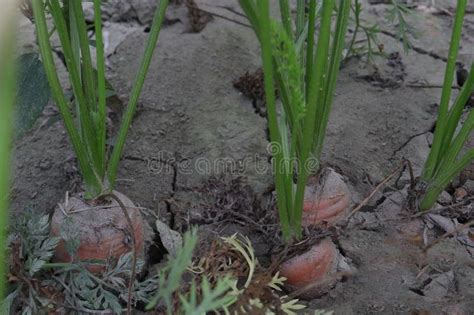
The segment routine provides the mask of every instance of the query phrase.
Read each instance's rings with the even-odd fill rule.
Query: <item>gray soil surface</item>
[[[258,43],[252,30],[235,22],[246,23],[245,19],[234,12],[241,12],[236,0],[196,0],[200,7],[217,15],[198,33],[190,32],[186,7],[172,4],[167,15],[168,24],[163,28],[123,156],[116,189],[125,194],[138,206],[145,207],[166,220],[175,229],[186,228],[189,219],[202,210],[202,188],[212,176],[225,173],[227,179],[241,177],[258,200],[272,191],[272,176],[270,171],[266,120],[256,113],[251,101],[234,88],[232,82],[247,71],[254,71],[261,65]],[[392,59],[376,58],[381,77],[374,79],[372,70],[362,59],[352,58],[346,61],[340,73],[322,161],[332,166],[344,175],[353,193],[353,201],[356,205],[406,158],[412,162],[417,175],[427,155],[441,90],[437,88],[421,88],[408,85],[441,85],[445,64],[442,59],[447,53],[451,24],[452,1],[436,1],[445,12],[439,15],[419,7],[408,20],[416,26],[419,37],[413,40],[416,49],[405,54],[401,43],[391,35],[394,31],[383,18],[388,7],[384,5],[371,5],[362,0],[366,11],[364,19],[378,22],[385,33],[378,35],[387,54],[399,53],[401,58],[391,65]],[[390,188],[378,193],[354,218],[338,240],[338,246],[357,269],[354,276],[343,282],[321,299],[310,301],[311,308],[333,310],[338,314],[467,314],[474,309],[474,264],[471,256],[456,240],[449,238],[430,249],[426,255],[421,252],[420,244],[413,240],[426,225],[425,221],[411,220],[398,191],[389,196]],[[36,128],[16,143],[13,170],[12,210],[16,212],[31,206],[43,213],[51,213],[67,191],[80,191],[80,179],[66,134],[61,122],[46,123],[53,108],[49,106]],[[108,60],[109,78],[122,102],[126,103],[147,37],[146,24],[150,22],[149,1],[132,1],[127,7],[123,1],[111,1],[107,17],[107,29],[115,41]],[[467,14],[459,60],[465,63],[473,60],[474,44],[474,14]],[[22,50],[34,50],[32,28],[25,22],[20,30],[26,34],[21,43]],[[377,224],[368,228],[366,220],[376,217]],[[432,239],[444,233],[432,228]],[[465,313],[454,313],[455,308],[462,309]],[[440,289],[433,283],[442,282]],[[412,228],[414,233],[402,233]]]

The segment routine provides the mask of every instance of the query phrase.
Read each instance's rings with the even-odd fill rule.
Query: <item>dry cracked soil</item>
[[[198,0],[197,5],[214,16],[207,23],[190,19],[185,5],[171,4],[139,103],[122,160],[116,188],[130,197],[137,204],[150,210],[176,229],[183,230],[203,211],[203,188],[217,175],[226,184],[239,177],[249,199],[264,200],[273,190],[269,159],[266,119],[257,114],[252,102],[233,87],[233,82],[247,71],[253,72],[260,67],[260,54],[257,41],[235,0]],[[361,58],[350,58],[342,65],[322,160],[343,174],[353,193],[353,204],[357,205],[389,174],[405,159],[410,160],[417,176],[428,153],[441,90],[433,86],[442,84],[455,0],[436,1],[437,10],[427,8],[422,1],[410,1],[418,5],[407,19],[415,28],[418,36],[412,39],[413,49],[406,54],[385,17],[389,6],[362,1],[365,21],[380,24],[379,38],[389,58],[376,58],[378,74]],[[405,173],[396,184],[392,181],[372,198],[337,236],[338,247],[356,269],[354,274],[321,298],[306,302],[310,308],[332,310],[337,314],[474,314],[474,270],[473,249],[467,249],[454,238],[447,238],[424,253],[421,249],[424,239],[433,240],[445,232],[425,218],[413,219],[404,202],[409,178]],[[80,180],[67,136],[54,108],[51,104],[32,130],[23,138],[16,141],[13,168],[12,211],[19,212],[29,207],[43,213],[50,213],[67,192],[80,190]],[[108,78],[122,103],[126,103],[145,43],[154,1],[130,1],[114,0],[107,3],[104,26],[109,42],[107,49]],[[474,57],[474,8],[471,2],[466,18],[459,61],[468,64]],[[21,24],[20,52],[37,51],[32,26],[25,19]],[[452,204],[454,187],[474,179],[468,169],[452,188],[444,193],[444,203]],[[239,222],[224,223],[216,233],[230,233]],[[472,218],[472,203],[465,201],[463,211]],[[257,250],[262,239],[257,233],[252,239]],[[201,224],[214,228],[213,222],[202,220]],[[468,189],[467,199],[472,197],[473,191]],[[193,32],[196,22],[201,31]]]

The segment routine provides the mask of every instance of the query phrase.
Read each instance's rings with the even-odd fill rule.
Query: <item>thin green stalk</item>
[[[74,65],[76,66],[76,70],[80,77],[82,77],[81,67],[80,52],[80,46],[76,20],[75,19],[75,15],[73,11],[73,8],[70,4],[70,0],[63,0],[63,12],[64,20],[68,23],[66,24],[70,40],[74,58]],[[75,106],[76,118],[79,122],[78,126],[79,132],[82,138],[85,139],[84,128],[84,123],[81,119],[81,114],[80,105],[77,99],[75,97],[73,101]],[[51,4],[47,2],[49,10],[52,11]]]
[[[82,123],[83,141],[89,154],[91,166],[93,171],[100,180],[101,176],[97,172],[97,168],[98,162],[97,158],[99,154],[97,151],[98,147],[97,142],[97,134],[93,122],[91,113],[87,105],[87,100],[84,93],[79,73],[74,61],[75,61],[71,43],[62,11],[58,0],[50,0],[51,13],[59,36],[71,82],[76,100],[77,100],[80,113],[80,122]]]
[[[7,2],[0,13],[0,112],[0,300],[3,300],[5,291],[7,259],[6,258],[6,250],[8,227],[8,210],[10,169],[11,139],[13,138],[12,131],[14,93],[16,81],[14,56],[15,48],[15,38],[16,32],[13,32],[16,19],[16,5],[12,2]]]
[[[282,102],[283,108],[286,114],[286,115],[290,130],[294,130],[293,136],[296,144],[296,151],[298,154],[301,150],[301,143],[303,135],[302,124],[298,120],[296,116],[295,110],[290,100],[289,94],[289,88],[286,81],[282,76],[282,75],[279,71],[275,71],[274,76],[277,83],[280,98]],[[274,67],[278,69],[278,62],[274,59]]]
[[[308,100],[310,87],[311,77],[313,73],[314,49],[314,36],[315,32],[316,10],[316,0],[310,0],[309,8],[308,27],[307,43],[306,52],[306,68],[305,81],[306,79],[305,90],[306,90],[305,95],[306,101]]]
[[[72,38],[73,35],[71,34],[72,32],[71,27],[76,25],[76,24],[73,19],[74,14],[72,14],[72,10],[70,6],[70,0],[63,0],[62,3],[63,4],[62,8],[64,19],[70,23],[68,25],[67,23],[68,30],[68,32]],[[46,2],[46,5],[49,10],[50,8],[49,2]],[[76,34],[77,41],[78,43],[77,32]],[[79,46],[80,45],[76,46],[79,47]],[[79,51],[79,50],[80,49],[76,50]]]
[[[91,146],[92,145],[97,144],[95,148],[90,149],[94,163],[94,167],[100,178],[103,179],[105,170],[102,159],[103,152],[99,151],[100,147],[98,144],[101,140],[97,138],[98,132],[94,126],[98,126],[97,121],[97,116],[93,116],[97,111],[96,91],[94,79],[94,74],[90,52],[88,35],[82,5],[82,1],[72,1],[71,7],[74,15],[76,24],[79,41],[81,55],[82,59],[81,68],[82,72],[83,84],[82,84],[86,100],[86,106],[87,110],[90,114],[89,116],[92,122],[92,126],[93,130],[89,133],[85,133],[85,137],[93,136],[93,139],[87,139]],[[86,124],[85,128],[89,128]]]
[[[307,47],[305,46],[308,32],[308,24],[305,24],[305,26],[302,31],[298,36],[295,41],[297,52],[300,55],[304,56],[304,49]],[[301,66],[304,67],[304,62],[302,62],[301,61],[304,61],[303,57],[300,62],[301,62]]]
[[[157,42],[169,0],[160,0],[159,7],[155,13],[144,55],[132,90],[131,95],[117,138],[108,166],[107,173],[111,190],[113,188],[117,174],[118,166],[125,142],[136,108],[137,104],[146,76]]]
[[[442,143],[440,155],[444,157],[447,152],[450,144],[457,127],[462,114],[464,108],[471,94],[474,90],[474,63],[473,63],[470,70],[469,75],[464,85],[458,95],[452,107],[449,112],[447,122],[443,143]]]
[[[474,90],[474,64],[472,64],[468,78],[456,99],[452,108],[448,110],[449,101],[452,88],[452,84],[454,73],[454,69],[460,42],[463,21],[466,4],[466,1],[459,1],[456,11],[456,15],[452,34],[450,51],[446,70],[438,118],[432,147],[424,168],[421,178],[429,184],[420,204],[420,210],[425,211],[429,209],[433,206],[442,190],[446,187],[451,180],[456,176],[470,163],[474,160],[474,149],[470,149],[467,154],[459,158],[460,153],[474,128],[474,111],[470,111],[467,118],[456,136],[454,135],[457,128],[465,105],[470,95]]]
[[[300,132],[301,128],[301,121],[304,109],[304,94],[302,86],[303,70],[300,63],[296,43],[287,34],[283,27],[274,22],[272,26],[273,30],[272,33],[275,38],[272,39],[273,64],[275,69],[275,76],[279,78],[278,85],[285,95],[282,99],[283,107],[279,121],[279,128],[282,141],[283,157],[283,163],[281,172],[284,176],[285,184],[287,209],[293,209],[293,186],[294,160],[292,157],[300,150],[297,147],[301,138]]]
[[[279,90],[279,94],[282,101],[288,122],[291,129],[296,129],[295,135],[295,140],[297,144],[297,151],[299,151],[299,144],[302,137],[302,130],[301,126],[295,124],[296,119],[294,111],[292,106],[289,100],[289,94],[288,87],[280,72],[276,71],[274,74],[277,85]],[[258,39],[261,40],[261,36],[260,35],[261,31],[259,15],[255,2],[252,0],[239,0],[239,4],[245,13],[253,28],[256,34]],[[274,67],[277,67],[278,61],[274,59]],[[266,34],[270,34],[266,36],[271,36],[271,30],[268,30]],[[303,30],[304,33],[304,27]]]
[[[72,1],[72,8],[75,19],[79,41],[80,48],[82,60],[82,72],[84,93],[87,101],[87,106],[90,112],[91,111],[97,110],[96,97],[96,92],[94,82],[94,75],[89,45],[89,40],[87,32],[87,28],[83,11],[82,5],[82,1]]]
[[[55,26],[53,26],[49,32],[49,38],[51,38],[53,34],[54,34],[56,30]]]
[[[80,77],[82,77],[81,61],[80,52],[80,41],[77,26],[76,18],[74,12],[74,7],[70,4],[70,0],[65,0],[67,1],[63,1],[63,11],[62,9],[64,19],[66,22],[67,32],[69,35],[70,40],[74,58],[74,63],[76,67],[76,70]],[[50,3],[48,3],[50,10],[53,10]],[[80,114],[79,110],[77,113]]]
[[[276,98],[274,88],[273,63],[272,52],[270,37],[262,35],[260,39],[264,73],[264,84],[270,137],[273,145],[281,145],[281,136],[278,127],[278,115],[276,109]],[[282,226],[283,236],[285,239],[289,239],[290,235],[289,215],[285,191],[285,174],[281,172],[281,167],[283,160],[283,151],[277,147],[274,156],[273,167],[275,174],[275,183],[277,194],[277,202],[279,211],[280,221]],[[259,23],[262,34],[271,34],[270,16],[268,0],[258,0]]]
[[[345,45],[345,36],[347,28],[350,9],[350,2],[345,0],[340,0],[335,33],[333,41],[332,52],[330,62],[330,66],[325,88],[323,89],[324,93],[323,112],[321,117],[318,117],[318,121],[317,125],[319,129],[316,133],[315,150],[315,156],[319,159],[321,155],[324,143],[325,135],[333,100],[342,57],[342,52]]]
[[[332,12],[335,0],[323,0],[318,40],[315,50],[314,40],[316,17],[320,12],[316,0],[310,0],[309,6],[310,10],[307,24],[304,11],[305,1],[298,1],[298,11],[296,36],[288,36],[288,25],[285,18],[287,13],[283,10],[282,15],[283,25],[273,24],[270,17],[268,0],[262,1],[240,0],[243,10],[259,29],[254,29],[260,39],[265,80],[265,90],[269,131],[272,144],[278,146],[272,154],[279,215],[284,239],[288,240],[293,237],[301,237],[302,231],[301,224],[304,193],[310,172],[309,163],[313,157],[312,152],[316,129],[321,120],[328,116],[339,69],[350,7],[348,2],[341,2],[336,29],[336,34],[330,56],[331,40]],[[283,107],[280,115],[278,114],[273,85],[276,81]],[[284,8],[286,1],[281,1],[279,6]],[[296,188],[294,181],[295,172],[297,176]],[[327,66],[329,56],[331,65]]]
[[[355,19],[355,28],[353,32],[352,38],[349,45],[347,49],[347,55],[350,55],[352,52],[353,47],[355,43],[356,39],[360,26],[360,7],[359,0],[355,0],[354,6],[353,10]]]
[[[252,26],[252,28],[256,34],[257,38],[260,39],[260,33],[261,33],[260,29],[260,25],[259,16],[258,15],[256,6],[253,0],[239,0],[239,3],[245,14]]]
[[[57,104],[65,126],[77,157],[81,171],[85,180],[87,191],[93,195],[100,193],[101,189],[101,183],[99,179],[95,174],[92,167],[92,163],[89,158],[85,143],[82,142],[81,138],[74,125],[74,120],[71,114],[58,77],[54,63],[53,54],[49,40],[45,14],[43,7],[43,1],[35,0],[32,3],[38,40],[43,63],[53,96]]]
[[[470,111],[469,115],[458,134],[456,136],[454,140],[449,146],[445,155],[440,163],[440,166],[437,173],[435,173],[435,180],[438,174],[438,173],[442,173],[449,168],[454,164],[457,157],[471,133],[471,132],[474,127],[474,111]]]
[[[318,96],[317,103],[318,104],[316,112],[315,123],[315,127],[313,137],[312,153],[316,152],[314,149],[316,145],[313,140],[318,139],[318,135],[319,129],[326,105],[325,102],[326,89],[328,81],[328,71],[330,66],[329,63],[329,57],[324,64],[320,67],[313,70],[322,73],[320,92]],[[330,53],[330,42],[329,44],[328,51],[328,56]],[[331,35],[328,40],[331,41]],[[314,157],[319,158],[318,155]]]
[[[307,101],[306,115],[304,123],[304,128],[302,150],[298,166],[298,178],[295,199],[295,203],[292,212],[291,225],[296,236],[301,237],[301,224],[304,193],[310,171],[306,169],[306,163],[312,151],[314,136],[317,108],[322,105],[318,101],[322,92],[324,73],[325,64],[327,63],[331,29],[331,24],[332,10],[334,6],[334,0],[325,0],[323,3],[320,29],[314,64],[314,72],[311,76],[311,80],[309,83],[309,93]]]
[[[288,36],[292,39],[293,39],[292,21],[290,13],[290,8],[289,1],[287,0],[279,0],[279,4],[281,16],[282,23]]]
[[[309,27],[309,25],[306,20],[306,0],[297,0],[296,15],[296,38],[298,39],[302,38],[303,34],[305,30],[305,28],[308,33]],[[303,68],[305,65],[305,57],[306,57],[303,49],[299,52],[300,63]],[[304,78],[302,78],[302,84],[304,84]],[[306,37],[304,37],[303,42],[305,41]],[[304,85],[301,87],[304,88]],[[303,45],[301,46],[304,46],[304,42]]]
[[[279,159],[281,164],[276,163],[276,158],[275,160],[274,169],[274,174],[281,174],[284,189],[285,189],[284,197],[281,199],[285,202],[285,206],[279,214],[280,217],[289,218],[289,213],[293,206],[293,195],[294,191],[293,176],[293,168],[291,156],[292,152],[289,136],[287,123],[284,111],[283,111],[278,122],[279,133],[281,138],[280,146],[277,146],[276,149],[280,149],[282,157]],[[284,237],[289,239],[290,234],[284,233]],[[277,166],[279,170],[275,170]]]
[[[452,84],[454,78],[455,66],[459,49],[459,45],[461,37],[462,28],[467,0],[459,0],[457,6],[456,14],[454,22],[448,59],[446,68],[439,110],[436,129],[434,134],[433,143],[422,173],[422,179],[429,182],[433,177],[437,166],[443,157],[439,154],[442,152],[442,146],[445,136],[447,120],[448,120],[448,109],[450,97],[451,96]]]
[[[97,75],[98,107],[98,151],[100,154],[100,162],[101,166],[105,171],[106,163],[106,136],[107,138],[106,129],[106,98],[105,63],[105,58],[103,37],[102,30],[101,7],[101,0],[94,0],[94,23],[95,29],[96,49],[97,71]]]
[[[444,171],[431,183],[430,183],[424,196],[420,204],[420,210],[425,211],[431,208],[435,203],[439,195],[445,188],[454,177],[456,176],[466,167],[474,160],[474,149],[473,148],[454,164],[449,167]]]
[[[304,0],[297,0],[297,4],[296,23],[296,32],[297,36],[300,36],[305,26],[305,11],[306,1]]]

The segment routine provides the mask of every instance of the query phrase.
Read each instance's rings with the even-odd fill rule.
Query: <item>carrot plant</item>
[[[345,59],[354,56],[361,56],[365,55],[368,63],[374,64],[376,55],[386,56],[383,44],[379,41],[379,36],[382,31],[381,27],[376,23],[370,24],[362,18],[363,6],[360,0],[354,0],[352,8],[353,16],[351,17],[353,30],[352,31],[352,37],[347,46],[346,50]],[[393,36],[403,44],[404,52],[407,54],[412,47],[412,38],[416,38],[418,35],[414,26],[408,22],[407,17],[412,14],[411,8],[406,4],[399,0],[392,0],[387,3],[389,6],[385,16],[385,20],[386,24],[391,25],[394,31]],[[363,36],[361,39],[359,35]]]
[[[279,215],[284,238],[288,239],[302,236],[301,222],[305,188],[312,171],[319,169],[319,160],[323,148],[326,130],[344,46],[351,1],[340,0],[336,7],[335,0],[309,1],[308,14],[305,13],[306,1],[298,0],[296,19],[291,18],[288,0],[280,0],[281,23],[271,18],[268,0],[239,0],[240,4],[251,24],[261,44],[270,139],[273,146],[273,165]],[[277,104],[274,87],[276,83],[282,103],[281,110]],[[319,24],[317,40],[315,42],[316,22],[319,18]],[[337,10],[336,22],[333,30],[333,12]]]
[[[6,235],[8,224],[8,207],[9,181],[10,143],[12,136],[12,130],[13,106],[15,86],[14,47],[14,40],[13,23],[15,16],[15,9],[14,2],[7,2],[0,12],[0,109],[0,299],[3,298],[5,282],[5,256]]]
[[[445,71],[444,81],[436,126],[432,146],[421,175],[421,180],[427,185],[425,193],[420,204],[420,210],[425,211],[433,206],[442,190],[470,163],[474,160],[474,149],[469,149],[464,155],[460,154],[462,148],[469,137],[471,132],[474,127],[474,110],[470,111],[461,128],[456,133],[464,107],[468,100],[470,95],[474,90],[474,62],[471,66],[469,76],[450,109],[449,105],[452,91],[452,87],[461,37],[463,23],[467,2],[467,0],[458,0],[455,18],[452,33],[448,59]]]
[[[94,198],[111,191],[115,182],[118,166],[125,142],[158,38],[169,0],[160,0],[154,17],[145,51],[133,86],[127,108],[124,114],[118,134],[110,156],[107,155],[106,140],[106,92],[104,43],[102,35],[101,6],[101,0],[93,0],[94,14],[94,24],[96,48],[96,66],[92,61],[88,31],[81,1],[67,0],[32,0],[32,4],[39,46],[46,73],[54,99],[57,104],[67,132],[77,157],[79,167],[84,179],[87,198]],[[53,52],[50,41],[50,33],[55,30],[57,32],[67,68],[74,97],[73,104],[70,104],[62,89],[54,63]],[[54,26],[49,28],[45,18],[48,11],[51,15]]]

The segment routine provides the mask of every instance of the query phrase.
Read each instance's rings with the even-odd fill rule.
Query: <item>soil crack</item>
[[[431,132],[431,130],[426,130],[421,132],[420,132],[410,136],[409,138],[396,149],[393,152],[390,158],[390,160],[393,160],[395,157],[397,153],[398,153],[410,143],[413,139],[417,137]]]
[[[173,202],[174,204],[174,198],[177,188],[177,183],[178,167],[176,163],[172,163],[171,166],[173,171],[172,178],[171,187],[171,191],[169,196],[170,197],[165,200],[166,206],[166,210],[169,215],[169,225],[171,229],[175,229],[176,219],[176,215],[173,210],[172,207]]]
[[[447,62],[447,58],[436,53],[437,52],[427,50],[421,47],[412,44],[410,48],[417,53],[429,56],[437,60],[441,60],[442,61]],[[395,34],[389,31],[384,30],[380,30],[380,32],[401,42],[402,42],[402,40],[398,38]]]

